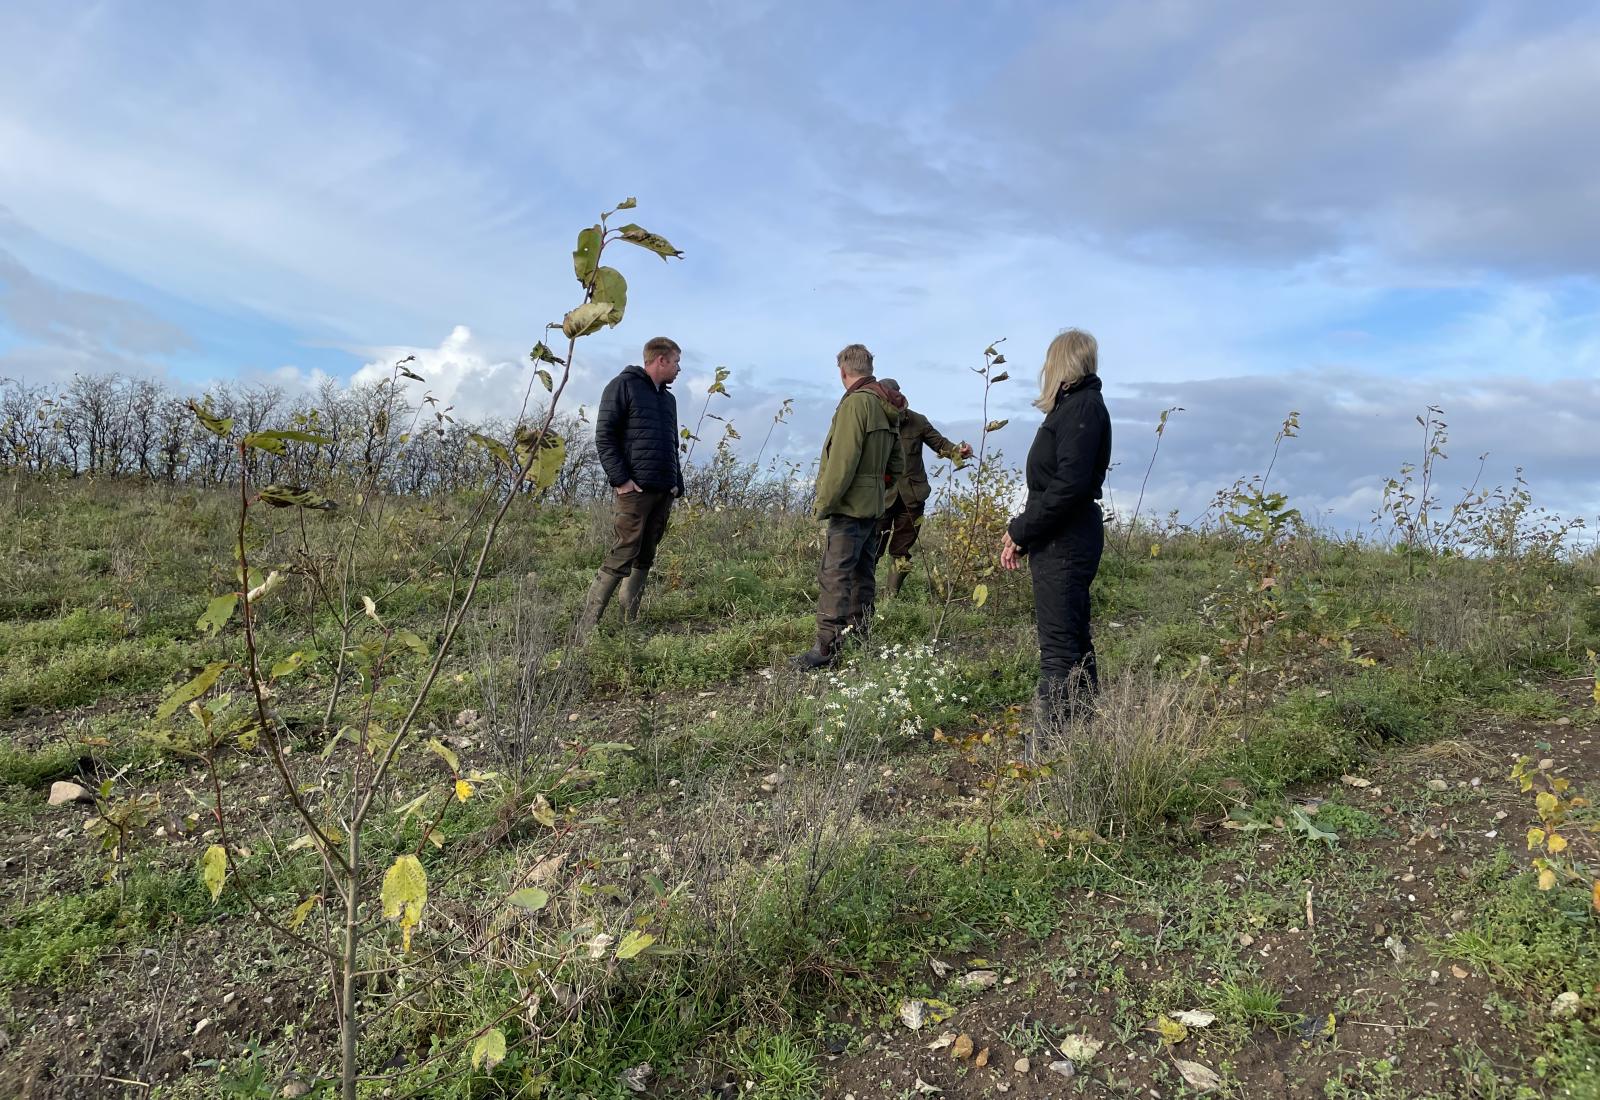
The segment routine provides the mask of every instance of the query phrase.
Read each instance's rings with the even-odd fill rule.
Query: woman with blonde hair
[[[1090,587],[1098,568],[1105,540],[1099,500],[1111,453],[1112,430],[1097,371],[1097,344],[1092,334],[1069,328],[1050,342],[1040,374],[1040,394],[1034,405],[1046,414],[1026,458],[1025,475],[1028,492],[1024,511],[1011,520],[1002,543],[1001,562],[1006,569],[1018,569],[1021,556],[1027,556],[1032,577],[1041,659],[1035,730],[1043,733],[1087,716],[1099,683],[1090,628]]]

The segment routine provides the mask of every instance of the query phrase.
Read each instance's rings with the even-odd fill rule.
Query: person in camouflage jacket
[[[872,355],[866,347],[853,343],[838,354],[839,375],[846,392],[837,407],[821,455],[815,486],[814,517],[827,524],[819,581],[816,642],[812,649],[794,659],[798,667],[813,669],[833,664],[846,632],[865,635],[870,628],[875,602],[875,573],[879,548],[878,529],[888,497],[904,474],[904,455],[898,439],[905,397],[879,383],[872,375]]]
[[[926,416],[907,407],[902,414],[900,441],[904,459],[905,475],[888,494],[885,513],[879,525],[879,558],[886,552],[890,559],[890,569],[885,587],[887,596],[892,597],[897,594],[911,568],[911,552],[917,540],[931,490],[923,453],[924,446],[941,458],[951,460],[970,457],[973,448],[967,443],[953,443],[935,428]],[[901,392],[897,381],[888,378],[880,380],[883,386],[897,393]]]

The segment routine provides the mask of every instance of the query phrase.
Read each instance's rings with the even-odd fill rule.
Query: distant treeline
[[[291,444],[282,456],[251,450],[245,460],[252,482],[326,485],[347,482],[381,485],[391,492],[417,496],[480,490],[504,484],[509,473],[474,436],[510,443],[518,425],[513,419],[463,420],[430,396],[415,401],[391,380],[347,386],[328,379],[315,391],[289,391],[266,384],[221,384],[196,393],[179,393],[154,380],[110,373],[75,376],[65,385],[36,385],[0,378],[0,470],[49,476],[119,478],[205,487],[236,483],[241,459],[235,441],[245,432],[290,430],[312,432],[331,440],[322,446]],[[803,506],[809,494],[796,469],[760,471],[737,460],[724,440],[707,461],[686,469],[689,495],[712,503],[764,503],[780,507]],[[603,498],[610,489],[594,447],[592,421],[580,414],[561,414],[552,425],[566,443],[566,461],[548,497],[568,504]],[[231,440],[222,439],[202,427],[191,404],[234,424]],[[545,410],[530,406],[526,419],[537,424]]]

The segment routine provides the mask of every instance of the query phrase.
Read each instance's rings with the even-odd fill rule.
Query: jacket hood
[[[665,383],[658,386],[643,367],[638,365],[628,365],[622,373],[636,375],[652,386],[663,391],[669,390],[671,383]]]
[[[896,389],[889,389],[870,375],[852,383],[847,391],[846,396],[861,390],[867,390],[895,412],[902,412],[907,406],[907,400],[901,392]]]

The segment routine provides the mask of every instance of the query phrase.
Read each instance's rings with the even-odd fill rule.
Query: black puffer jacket
[[[672,491],[681,497],[683,485],[678,446],[678,426],[675,398],[666,386],[657,387],[642,367],[630,365],[608,384],[603,393],[596,421],[596,449],[611,486],[619,487],[631,479],[644,491]]]
[[[1102,396],[1099,376],[1090,375],[1065,388],[1038,431],[1026,458],[1025,473],[1028,495],[1024,512],[1012,520],[1008,528],[1013,541],[1024,552],[1044,545],[1082,523],[1101,523],[1099,510],[1091,505],[1101,498],[1103,482],[1110,462],[1112,429]]]

